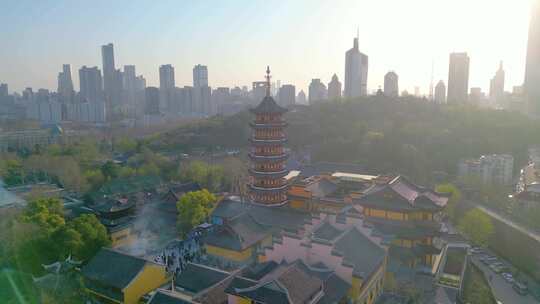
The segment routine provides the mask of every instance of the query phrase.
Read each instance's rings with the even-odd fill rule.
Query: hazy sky
[[[312,78],[321,78],[326,84],[335,72],[343,83],[345,51],[350,48],[358,26],[361,51],[369,55],[368,89],[372,90],[383,84],[384,73],[394,69],[400,77],[400,90],[406,89],[412,92],[417,85],[426,93],[430,83],[432,60],[435,64],[434,78],[447,80],[448,56],[452,51],[467,51],[471,58],[470,87],[480,86],[486,90],[500,60],[504,61],[507,74],[507,90],[523,81],[529,14],[531,0],[306,0],[282,1],[244,0],[142,1],[0,0],[0,82],[8,82],[11,91],[27,87],[56,89],[56,77],[63,63],[71,64],[75,86],[78,90],[78,68],[83,65],[101,67],[101,45],[111,42],[115,45],[116,67],[132,64],[146,77],[148,85],[158,85],[158,65],[171,63],[175,68],[177,86],[191,85],[192,67],[198,63],[208,65],[210,85],[215,86],[246,85],[263,78],[266,65],[270,65],[274,79],[286,83],[292,83],[305,90]]]

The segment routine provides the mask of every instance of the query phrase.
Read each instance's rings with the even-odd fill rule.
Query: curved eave
[[[272,145],[276,145],[283,144],[287,142],[287,138],[275,139],[276,140],[264,139],[258,139],[250,138],[249,140],[251,144],[265,146]]]
[[[248,185],[248,186],[250,190],[257,192],[263,193],[280,192],[287,190],[289,187],[289,185],[285,185],[280,187],[270,188],[258,187],[251,184]]]
[[[280,207],[285,205],[289,202],[288,201],[286,198],[285,200],[280,202],[268,203],[253,201],[251,201],[251,203],[258,206],[271,207]]]
[[[251,169],[249,169],[249,173],[253,176],[258,177],[268,177],[276,179],[285,177],[289,172],[288,170],[277,171],[273,172],[266,172],[258,171]]]
[[[289,155],[286,153],[280,155],[270,156],[266,156],[256,155],[252,153],[247,154],[252,161],[261,162],[275,162],[284,161],[288,159]]]
[[[250,125],[253,128],[257,129],[276,128],[283,128],[288,126],[288,123],[286,122],[272,123],[261,123],[251,122]]]

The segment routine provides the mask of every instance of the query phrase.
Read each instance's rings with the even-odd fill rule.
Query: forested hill
[[[291,148],[309,147],[315,160],[350,162],[365,164],[367,168],[382,172],[398,172],[406,174],[420,181],[429,180],[433,171],[442,171],[455,174],[458,160],[465,157],[477,157],[482,154],[497,153],[511,153],[515,158],[516,167],[527,162],[527,146],[540,143],[540,122],[531,120],[519,113],[506,111],[481,109],[470,106],[438,106],[419,99],[405,99],[393,100],[380,97],[372,97],[343,103],[332,102],[309,107],[300,106],[287,113],[289,144]],[[193,148],[214,149],[218,147],[245,147],[248,143],[250,113],[243,112],[231,117],[216,117],[155,136],[149,140],[151,146],[158,149],[185,151],[189,153]]]

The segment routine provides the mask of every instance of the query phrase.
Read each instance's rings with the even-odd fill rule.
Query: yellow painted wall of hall
[[[235,251],[227,249],[209,245],[204,245],[206,246],[206,250],[208,254],[225,258],[233,261],[240,262],[244,261],[248,259],[252,256],[252,247],[244,249],[246,250],[240,251]]]
[[[158,265],[159,264],[148,263],[143,269],[123,291],[124,297],[123,304],[135,304],[139,303],[139,299],[144,295],[149,292],[161,286],[167,282],[169,278],[166,273],[164,266]]]

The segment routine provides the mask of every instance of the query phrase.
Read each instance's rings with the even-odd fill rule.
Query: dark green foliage
[[[186,235],[192,229],[196,226],[204,222],[208,217],[216,201],[216,197],[207,190],[204,189],[199,191],[189,192],[182,196],[177,204],[178,216],[178,227],[182,235]]]

